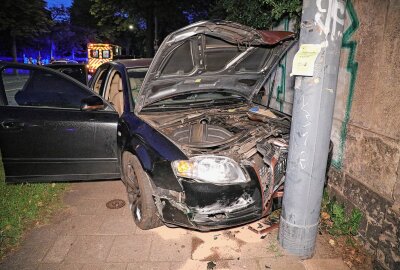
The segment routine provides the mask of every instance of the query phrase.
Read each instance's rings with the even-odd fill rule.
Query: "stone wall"
[[[328,184],[330,192],[350,208],[358,207],[364,214],[360,233],[367,246],[376,256],[376,267],[384,269],[400,269],[400,79],[400,0],[348,0],[341,56],[339,78],[331,138],[335,145],[333,160],[329,175]]]
[[[365,241],[366,245],[376,256],[376,268],[389,269],[400,269],[400,0],[348,0],[347,2],[337,90],[331,139],[334,144],[332,165],[329,172],[328,186],[330,193],[346,204],[350,210],[356,206],[365,214],[360,229],[360,234]],[[290,76],[292,59],[297,50],[296,45],[282,61],[277,69],[271,106],[276,109],[291,114],[292,108],[294,79]],[[292,30],[291,26],[286,23],[279,26],[276,30]],[[271,84],[269,80],[266,85],[267,90]]]

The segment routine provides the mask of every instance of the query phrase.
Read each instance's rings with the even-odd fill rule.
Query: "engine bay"
[[[243,165],[251,165],[257,173],[263,188],[264,201],[269,201],[273,193],[283,184],[286,167],[290,126],[290,117],[275,111],[265,110],[253,112],[253,108],[249,106],[243,106],[238,108],[226,108],[195,110],[177,113],[153,114],[140,115],[144,120],[175,143],[189,158],[198,155],[215,155],[228,157]]]

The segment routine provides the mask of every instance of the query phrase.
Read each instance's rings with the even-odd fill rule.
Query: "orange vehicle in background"
[[[110,44],[96,43],[90,43],[87,45],[88,51],[88,70],[89,74],[93,74],[100,65],[106,62],[112,61],[115,57],[116,56],[121,55],[121,47],[117,45]]]

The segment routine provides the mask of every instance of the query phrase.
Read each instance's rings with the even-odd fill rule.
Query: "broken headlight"
[[[210,183],[217,184],[224,184],[243,183],[249,181],[240,166],[233,160],[227,157],[217,156],[209,156],[205,155],[203,156],[199,156],[193,157],[188,160],[179,160],[173,161],[171,165],[176,176],[180,177],[193,179],[197,181]]]

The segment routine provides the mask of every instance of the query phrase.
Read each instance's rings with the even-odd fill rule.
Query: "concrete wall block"
[[[344,177],[344,172],[336,169],[332,167],[330,167],[328,173],[328,178],[327,183],[333,187],[337,190],[342,193],[343,191],[343,187],[345,176]]]
[[[368,216],[367,215],[368,225],[365,237],[367,241],[375,248],[377,248],[379,243],[379,238],[381,234],[383,226],[382,227],[382,223],[377,222],[373,219]]]
[[[397,178],[395,186],[394,185],[393,196],[395,208],[399,210],[400,213],[400,161],[398,166],[397,173]]]
[[[390,208],[389,208],[386,215],[383,225],[382,232],[379,238],[379,243],[377,247],[377,260],[383,265],[389,269],[400,269],[400,224],[399,213],[397,213]]]
[[[379,69],[379,78],[377,88],[374,108],[372,108],[374,113],[372,118],[373,122],[372,128],[378,132],[392,138],[400,139],[400,112],[399,108],[400,100],[399,90],[400,78],[400,63],[399,59],[400,51],[400,1],[394,1],[392,0],[387,10],[387,14],[385,20],[384,36],[379,57],[381,57],[381,63]]]
[[[388,208],[386,214],[383,224],[384,228],[382,235],[382,239],[386,239],[385,240],[389,239],[393,248],[395,248],[397,253],[400,254],[400,224],[399,213],[393,210],[395,209],[391,208]]]
[[[371,188],[385,197],[392,200],[394,186],[397,180],[397,169],[400,157],[400,146],[399,141],[393,140],[383,136],[378,135],[360,128],[356,127],[350,125],[347,132],[344,166],[345,172],[349,174],[356,179]]]
[[[390,269],[385,266],[379,261],[376,258],[373,262],[373,269],[376,270],[392,270],[394,269]]]
[[[343,121],[339,119],[335,118],[334,118],[332,123],[331,138],[331,139],[333,143],[333,153],[332,160],[334,161],[338,161],[342,159],[343,158],[343,154],[340,148],[340,145],[344,142],[342,141],[346,139],[344,137],[342,134],[342,129]]]
[[[334,113],[334,119],[342,120],[343,122],[345,115],[347,101],[347,98],[349,94],[350,74],[347,69],[347,65],[349,54],[349,50],[345,49],[342,49],[340,55],[340,59],[337,85],[336,94]]]
[[[344,196],[350,200],[355,206],[368,215],[369,218],[368,223],[382,224],[385,216],[386,209],[391,206],[391,202],[387,200],[361,183],[350,176],[346,175],[344,184],[343,191]]]
[[[354,36],[354,40],[358,43],[356,55],[356,60],[358,63],[358,72],[352,105],[351,116],[350,118],[352,123],[365,128],[370,128],[373,124],[372,115],[376,96],[375,92],[380,91],[379,86],[379,82],[381,75],[379,68],[382,61],[383,36],[385,25],[385,18],[389,1],[385,0],[378,1],[374,0],[363,0],[361,1],[354,1],[354,6],[356,10],[360,25]]]

